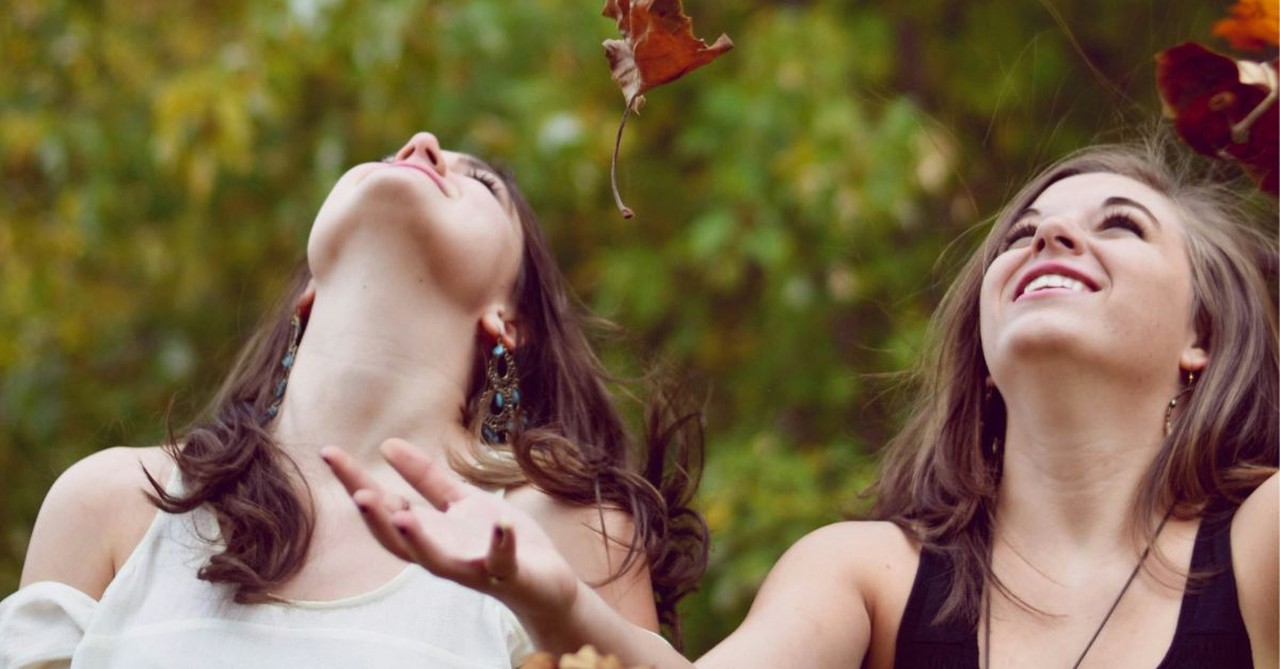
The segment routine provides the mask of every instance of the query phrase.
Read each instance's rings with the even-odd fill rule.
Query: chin
[[[1016,360],[1025,360],[1029,358],[1058,357],[1079,357],[1083,360],[1089,358],[1088,343],[1096,332],[1096,325],[1082,324],[1078,318],[1068,319],[1055,317],[1047,314],[1022,318],[1006,327],[995,340],[995,354],[999,357],[1011,357]]]

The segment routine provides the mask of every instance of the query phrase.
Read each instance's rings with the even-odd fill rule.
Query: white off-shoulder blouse
[[[230,586],[198,580],[196,572],[219,547],[217,523],[209,511],[202,508],[183,515],[158,513],[143,539],[98,601],[76,589],[58,582],[31,583],[0,602],[0,669],[24,669],[65,667],[122,669],[259,667],[273,669],[314,669],[325,667],[488,669],[515,667],[534,650],[528,636],[513,614],[497,600],[433,575],[416,565],[409,565],[391,581],[368,593],[333,601],[292,601],[276,604],[236,605]]]

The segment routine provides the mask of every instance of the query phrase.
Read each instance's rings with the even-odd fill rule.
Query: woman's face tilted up
[[[1110,173],[1087,173],[1067,177],[1050,185],[1005,229],[1000,251],[984,275],[980,300],[982,349],[996,384],[1023,363],[1057,359],[1071,365],[1099,366],[1133,382],[1165,384],[1171,392],[1176,389],[1179,368],[1191,371],[1203,366],[1206,354],[1198,346],[1192,320],[1192,282],[1181,213],[1167,197],[1134,179]]]
[[[434,285],[466,312],[510,295],[520,269],[523,245],[520,222],[502,183],[491,167],[469,155],[442,150],[433,134],[422,132],[415,134],[401,149],[381,162],[356,165],[339,179],[317,215],[308,245],[308,262],[319,286],[331,280],[365,283],[383,278]]]

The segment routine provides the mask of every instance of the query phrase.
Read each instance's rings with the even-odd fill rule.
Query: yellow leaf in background
[[[556,669],[556,661],[550,653],[540,651],[525,659],[520,666],[520,669]]]
[[[591,644],[583,646],[577,653],[561,655],[558,662],[551,653],[539,652],[526,659],[521,665],[520,669],[627,669],[615,655],[609,654],[600,654]],[[647,669],[647,667],[633,667],[632,669]]]
[[[1280,0],[1239,0],[1230,10],[1230,16],[1217,22],[1213,28],[1213,35],[1226,38],[1234,49],[1249,51],[1258,51],[1280,44]]]

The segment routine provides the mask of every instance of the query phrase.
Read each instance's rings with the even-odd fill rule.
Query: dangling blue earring
[[[291,322],[291,338],[290,345],[281,361],[281,372],[276,384],[272,404],[267,408],[262,421],[263,426],[269,423],[277,416],[284,394],[292,367],[295,361],[298,348],[302,334],[301,318],[299,313],[294,313]]]
[[[518,373],[513,353],[499,342],[492,350],[486,362],[487,388],[485,394],[485,415],[482,422],[481,435],[487,444],[507,444],[518,424],[522,429],[526,423],[520,407],[521,397],[519,387]]]

